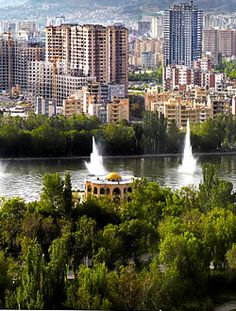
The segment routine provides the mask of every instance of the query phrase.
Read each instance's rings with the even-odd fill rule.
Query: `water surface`
[[[123,175],[134,175],[138,177],[142,176],[146,177],[150,180],[157,181],[162,185],[169,186],[173,188],[179,188],[185,185],[192,184],[197,186],[200,182],[202,178],[201,167],[201,163],[206,162],[214,162],[219,170],[220,176],[232,182],[236,191],[236,155],[208,155],[198,157],[197,169],[194,175],[190,174],[183,174],[177,171],[181,161],[180,157],[171,156],[163,157],[127,158],[104,158],[104,165],[107,171],[116,171]],[[84,185],[84,181],[88,173],[83,159],[43,160],[34,160],[4,160],[0,161],[1,165],[0,184],[0,196],[20,196],[28,201],[38,199],[40,195],[42,186],[42,176],[47,172],[53,173],[58,171],[62,176],[66,170],[71,173],[73,189],[83,189]]]

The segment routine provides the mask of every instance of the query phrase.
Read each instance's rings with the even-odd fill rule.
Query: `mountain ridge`
[[[28,2],[33,5],[54,5],[58,4],[63,5],[67,7],[75,7],[88,6],[91,10],[93,6],[95,8],[102,7],[125,7],[130,5],[134,6],[138,9],[141,8],[145,8],[156,7],[160,9],[167,9],[171,5],[175,4],[173,3],[189,2],[191,1],[182,1],[160,0],[132,0],[128,2],[125,0],[94,0],[96,1],[88,0],[52,0],[48,1],[42,0],[29,0]],[[209,10],[223,9],[231,11],[236,9],[236,0],[230,0],[226,1],[218,0],[198,0],[193,2],[196,3],[200,9]],[[21,1],[23,0],[18,0]]]

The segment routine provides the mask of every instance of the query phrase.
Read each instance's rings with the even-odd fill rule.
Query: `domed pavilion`
[[[119,201],[120,199],[128,200],[130,195],[132,192],[132,184],[135,178],[129,176],[121,177],[121,175],[116,172],[111,172],[106,176],[91,176],[86,179],[85,184],[85,197],[92,196],[99,197],[97,196],[105,195]]]

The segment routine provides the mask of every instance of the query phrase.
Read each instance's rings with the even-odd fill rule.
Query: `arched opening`
[[[105,189],[103,188],[100,189],[100,193],[101,195],[105,194]]]
[[[123,192],[125,195],[127,191],[126,186],[123,191]]]
[[[113,195],[116,196],[120,196],[121,192],[119,188],[116,187],[113,191]]]
[[[94,187],[94,189],[93,193],[96,194],[97,194],[97,187]]]
[[[110,194],[110,189],[108,188],[107,187],[106,192],[107,195]]]
[[[87,192],[91,192],[92,190],[92,188],[89,184],[87,187]]]
[[[130,187],[128,187],[127,191],[130,193],[132,193],[132,188]]]

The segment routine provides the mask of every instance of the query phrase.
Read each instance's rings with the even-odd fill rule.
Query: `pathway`
[[[236,301],[231,301],[229,302],[228,302],[215,308],[214,311],[229,311],[236,310]]]

